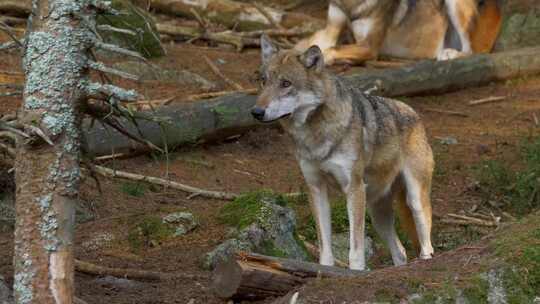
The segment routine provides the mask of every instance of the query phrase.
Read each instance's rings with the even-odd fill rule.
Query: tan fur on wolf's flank
[[[502,25],[502,17],[500,11],[500,9],[497,4],[497,0],[488,0],[478,13],[477,19],[470,34],[471,36],[472,47],[475,53],[489,53],[493,48],[496,41]]]

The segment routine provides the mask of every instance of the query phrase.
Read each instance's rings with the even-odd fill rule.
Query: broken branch
[[[244,90],[244,89],[241,85],[224,75],[214,63],[206,56],[204,56],[204,58],[207,64],[215,74],[223,80],[230,86],[238,90]]]
[[[184,274],[182,273],[167,273],[134,269],[129,269],[111,268],[97,265],[79,260],[75,259],[75,270],[82,273],[101,276],[111,276],[121,278],[139,280],[143,280],[162,281],[174,279],[195,279],[204,278],[201,276]]]
[[[223,200],[233,200],[238,197],[238,194],[232,193],[223,192],[215,191],[211,191],[190,186],[164,179],[136,174],[112,169],[96,165],[95,164],[94,168],[96,172],[104,176],[109,177],[117,177],[126,179],[134,181],[144,182],[163,186],[172,188],[178,190],[199,195],[204,197]]]

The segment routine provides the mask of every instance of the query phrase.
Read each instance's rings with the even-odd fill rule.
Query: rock
[[[348,262],[349,254],[349,233],[347,232],[345,233],[333,234],[332,239],[332,247],[333,253],[335,258],[340,260],[344,262]],[[374,255],[373,240],[369,236],[365,236],[365,256],[367,261]]]
[[[10,288],[7,285],[3,276],[1,274],[0,277],[0,304],[13,304],[14,302],[14,300],[12,296],[12,292]]]
[[[488,300],[487,298],[489,304],[504,304],[508,303],[507,299],[507,295],[504,286],[502,276],[503,278],[503,270],[499,271],[492,268],[487,275],[487,280],[489,285],[488,294]]]
[[[216,266],[218,262],[226,260],[233,256],[236,251],[249,251],[266,255],[290,258],[290,259],[307,260],[308,255],[302,243],[298,239],[296,233],[296,218],[293,210],[285,206],[278,205],[277,196],[269,194],[266,194],[261,196],[256,203],[249,202],[251,210],[256,209],[251,218],[252,222],[246,227],[239,230],[237,236],[227,240],[212,251],[206,254],[203,263],[204,269],[212,269]],[[241,198],[230,204],[241,204]],[[239,221],[242,215],[238,215]]]
[[[109,247],[114,240],[116,239],[114,235],[110,233],[100,233],[93,237],[89,240],[82,243],[82,247],[86,249],[87,250],[92,250],[90,251],[98,250],[104,248]]]
[[[498,52],[520,48],[540,45],[540,10],[531,9],[528,13],[516,13],[512,14],[503,21],[502,29],[494,49]]]
[[[191,85],[200,87],[202,90],[207,91],[212,90],[217,88],[217,85],[198,74],[186,70],[164,69],[155,68],[145,63],[135,62],[121,62],[112,65],[117,69],[130,73],[139,77],[141,81],[148,81],[155,80],[167,82],[171,82],[183,85]]]
[[[159,35],[156,29],[155,22],[150,14],[134,5],[128,0],[112,0],[112,7],[121,13],[116,16],[100,14],[97,18],[98,25],[105,25],[117,28],[130,30],[136,33],[135,35],[110,31],[99,29],[98,32],[105,42],[117,45],[121,47],[133,50],[138,52],[147,58],[158,57],[165,55],[165,51],[160,41]]]
[[[452,137],[441,137],[443,138],[439,138],[439,142],[444,145],[456,145],[458,144],[458,140],[456,138]]]
[[[214,269],[219,262],[225,261],[231,258],[236,252],[241,251],[254,251],[254,245],[247,241],[243,241],[236,239],[229,239],[224,242],[217,247],[212,251],[206,254],[203,263],[203,268],[209,270]]]
[[[199,225],[193,214],[186,212],[175,212],[177,213],[172,213],[163,217],[162,221],[166,224],[173,226],[174,231],[173,236],[177,237],[184,235],[193,230]]]

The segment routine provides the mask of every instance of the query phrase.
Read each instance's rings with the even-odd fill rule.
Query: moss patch
[[[126,194],[132,196],[136,197],[140,197],[144,196],[144,195],[148,189],[148,188],[145,184],[139,183],[129,182],[125,182],[121,184],[121,191]]]
[[[283,196],[275,193],[269,190],[262,190],[260,191],[252,192],[242,195],[222,208],[218,217],[221,222],[228,225],[236,228],[240,230],[247,227],[258,220],[263,215],[264,209],[264,205],[263,200],[269,200],[274,203],[281,206],[287,206],[287,199]]]
[[[174,232],[174,230],[164,223],[160,217],[154,216],[147,216],[142,219],[138,224],[129,231],[128,236],[128,241],[132,249],[141,249],[142,247],[146,247],[158,244],[172,236]]]

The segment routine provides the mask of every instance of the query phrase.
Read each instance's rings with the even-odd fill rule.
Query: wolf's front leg
[[[309,189],[311,209],[316,222],[319,245],[320,256],[319,263],[323,265],[334,266],[334,258],[332,253],[331,238],[331,214],[330,205],[328,200],[327,185],[322,177],[318,167],[307,161],[300,161],[300,166]]]
[[[349,269],[361,270],[365,270],[365,224],[366,202],[365,184],[361,178],[357,181],[352,181],[347,190],[347,206],[350,229]]]

